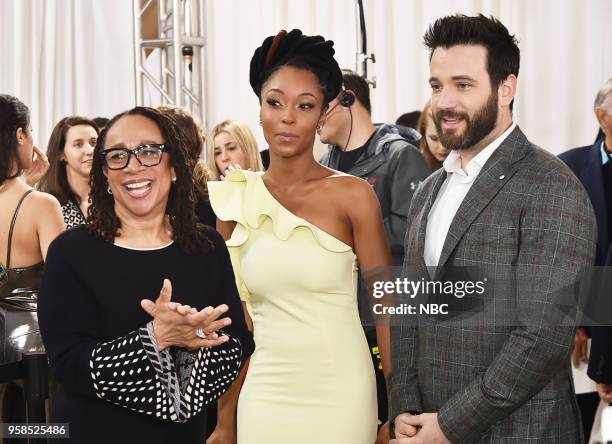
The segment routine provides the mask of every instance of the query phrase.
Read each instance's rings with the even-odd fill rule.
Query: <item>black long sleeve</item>
[[[205,405],[220,396],[231,383],[254,348],[252,337],[246,326],[227,250],[221,236],[211,230],[210,235],[215,249],[210,253],[190,256],[182,253],[176,245],[145,251],[128,249],[106,243],[94,237],[83,227],[62,234],[49,248],[39,303],[39,322],[54,374],[68,401],[60,403],[57,409],[58,420],[88,421],[80,412],[85,405],[102,415],[123,415],[129,418],[128,410],[138,413],[127,423],[133,423],[136,432],[145,415],[182,424],[199,415]],[[232,324],[225,330],[231,340],[213,349],[202,349],[193,354],[175,347],[158,352],[148,315],[139,307],[142,298],[156,299],[165,277],[171,280],[173,287],[172,300],[199,308],[227,303]]]

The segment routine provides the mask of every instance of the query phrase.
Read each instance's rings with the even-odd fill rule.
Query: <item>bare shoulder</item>
[[[38,191],[33,191],[23,203],[23,210],[28,217],[39,222],[40,226],[50,225],[51,221],[63,224],[63,219],[62,210],[58,200],[53,195]]]
[[[341,202],[347,203],[347,208],[360,208],[374,206],[378,205],[378,199],[371,186],[367,181],[361,178],[339,172],[326,178],[325,190],[331,194]]]
[[[36,207],[36,209],[41,209],[52,210],[61,209],[59,202],[56,197],[51,194],[39,191],[33,191],[26,201],[29,207]]]
[[[365,180],[361,178],[340,172],[334,172],[336,173],[326,178],[327,186],[332,189],[336,189],[340,192],[343,192],[353,194],[353,193],[370,195],[374,194],[371,185]]]

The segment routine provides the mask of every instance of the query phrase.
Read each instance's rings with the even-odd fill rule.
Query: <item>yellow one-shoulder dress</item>
[[[231,238],[227,241],[239,291],[253,321],[256,346],[238,402],[238,444],[373,444],[376,438],[377,422],[376,388],[372,362],[358,314],[355,279],[355,255],[349,246],[283,207],[268,191],[259,173],[244,171],[232,171],[223,182],[209,182],[209,197],[218,219],[237,222]]]

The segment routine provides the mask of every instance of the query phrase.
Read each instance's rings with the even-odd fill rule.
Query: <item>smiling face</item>
[[[289,157],[306,152],[312,153],[317,127],[321,121],[324,98],[318,78],[310,71],[289,66],[283,66],[270,77],[263,86],[261,96],[261,118],[264,136],[270,147],[271,153],[283,157]]]
[[[120,220],[124,221],[128,220],[135,221],[145,218],[164,215],[168,201],[174,170],[171,165],[168,152],[162,154],[161,164],[151,167],[145,167],[132,155],[127,166],[123,169],[117,170],[104,169],[112,192],[115,203],[115,211]],[[108,131],[103,149],[118,148],[124,148],[133,149],[144,144],[164,144],[164,138],[157,124],[149,118],[139,115],[127,115],[116,121]]]
[[[69,178],[73,175],[75,175],[87,178],[90,172],[92,163],[93,153],[98,137],[97,131],[89,125],[78,125],[70,127],[66,133],[66,141],[60,159],[66,161],[66,170]]]
[[[225,174],[226,169],[231,165],[238,165],[243,169],[248,168],[245,155],[243,150],[232,135],[226,132],[220,132],[214,139],[214,155],[215,161],[219,174]]]
[[[445,147],[451,150],[469,149],[476,145],[488,142],[498,123],[498,95],[497,88],[492,88],[487,68],[487,49],[480,45],[457,45],[449,48],[437,47],[433,53],[430,64],[430,84],[432,89],[431,104],[434,119],[440,140]]]

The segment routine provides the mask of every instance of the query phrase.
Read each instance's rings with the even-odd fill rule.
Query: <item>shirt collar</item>
[[[487,161],[508,136],[516,127],[516,123],[512,123],[511,126],[498,137],[477,154],[466,166],[466,172],[461,167],[461,158],[459,153],[457,150],[451,151],[443,163],[443,167],[447,173],[456,173],[463,176],[470,177],[476,177]]]
[[[601,159],[602,165],[606,165],[610,160],[610,158],[605,146],[605,140],[602,140],[601,144],[600,145]]]

